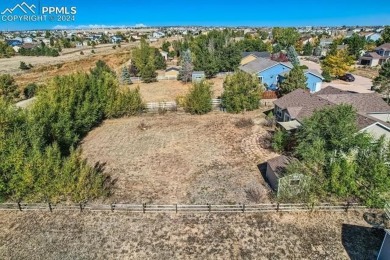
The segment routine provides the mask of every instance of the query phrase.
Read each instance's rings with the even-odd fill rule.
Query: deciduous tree
[[[354,60],[352,56],[350,56],[346,50],[339,50],[334,54],[328,54],[322,62],[321,65],[323,71],[325,71],[329,72],[331,76],[335,77],[339,77],[352,70],[352,65],[354,64]]]

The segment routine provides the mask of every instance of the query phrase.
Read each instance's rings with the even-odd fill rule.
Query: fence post
[[[179,205],[175,204],[175,212],[178,213],[178,206]]]
[[[207,204],[208,206],[209,213],[211,213],[211,204]]]
[[[279,201],[277,204],[277,212],[279,212]]]
[[[115,204],[113,202],[111,205],[111,211],[114,212],[115,206]]]
[[[147,212],[146,211],[146,203],[143,203],[143,213]]]
[[[17,202],[17,203],[19,210],[19,211],[23,211],[22,210],[20,202]]]
[[[346,208],[346,212],[348,212],[350,206],[350,202],[348,200]]]
[[[242,211],[244,214],[245,212],[245,204],[243,204]]]
[[[81,213],[83,210],[83,206],[81,202],[79,203],[80,211]]]
[[[52,211],[52,207],[50,202],[48,202],[49,210],[51,213]]]

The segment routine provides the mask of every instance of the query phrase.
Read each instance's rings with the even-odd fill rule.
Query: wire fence
[[[73,204],[32,203],[4,203],[0,205],[0,211],[77,211],[83,211],[122,212],[145,213],[254,213],[277,212],[296,212],[319,211],[342,212],[346,212],[350,210],[354,210],[365,209],[366,207],[360,204],[354,203],[335,203],[307,204],[303,203],[299,204],[287,204],[283,203],[269,204],[248,204],[226,205],[202,204],[204,205],[186,205],[174,204],[170,205],[142,204],[89,204],[85,203]]]

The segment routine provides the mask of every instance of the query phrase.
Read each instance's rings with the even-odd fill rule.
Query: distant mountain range
[[[35,14],[35,9],[36,7],[33,3],[30,7],[26,2],[21,3],[23,4],[18,4],[14,6],[14,7],[10,9],[11,8],[6,8],[1,14],[3,15],[7,13],[11,14],[17,9],[19,9],[26,14],[29,13],[26,10],[26,9],[30,11],[31,13]]]

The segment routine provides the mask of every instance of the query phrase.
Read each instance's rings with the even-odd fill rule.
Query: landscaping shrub
[[[35,96],[36,92],[37,92],[38,88],[37,84],[33,83],[28,84],[23,90],[23,93],[25,97],[25,98],[29,99]]]
[[[281,153],[285,150],[287,139],[288,141],[288,136],[286,132],[282,130],[278,129],[274,132],[272,143],[272,147],[276,152]]]
[[[19,68],[23,70],[29,70],[30,68],[25,62],[21,61],[20,64]]]
[[[212,109],[212,95],[211,84],[204,80],[203,81],[196,83],[193,84],[193,86],[190,91],[187,95],[185,101],[184,107],[186,112],[188,112],[192,114],[205,114],[211,111]]]
[[[234,113],[238,113],[244,111],[250,111],[259,108],[260,99],[261,95],[261,88],[257,78],[245,72],[240,71],[228,76],[224,82],[224,91],[222,95],[222,107],[226,108],[227,112]]]
[[[332,78],[329,72],[325,71],[323,71],[322,74],[323,77],[325,82],[331,82],[332,80]]]

